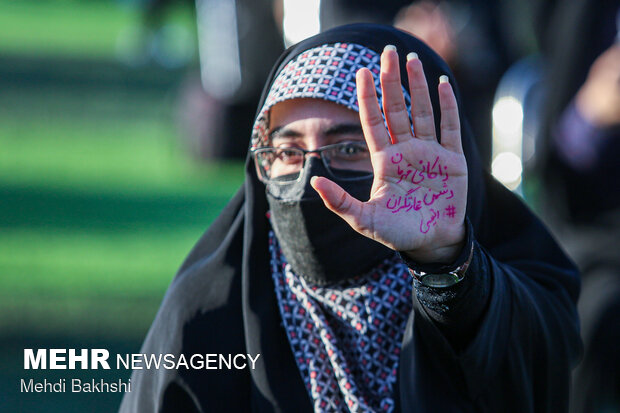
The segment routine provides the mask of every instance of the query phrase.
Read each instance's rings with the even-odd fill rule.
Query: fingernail
[[[396,53],[397,49],[394,45],[387,45],[384,47],[384,51],[395,51]]]
[[[407,61],[414,60],[414,59],[418,59],[418,54],[414,52],[410,52],[407,56]]]
[[[447,75],[441,75],[439,79],[439,83],[449,83],[449,79]]]

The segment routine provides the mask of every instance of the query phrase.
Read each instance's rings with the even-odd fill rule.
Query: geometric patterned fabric
[[[380,83],[380,54],[364,46],[351,43],[334,43],[312,48],[298,55],[286,64],[274,80],[268,95],[253,127],[251,143],[253,148],[264,146],[268,146],[269,110],[276,103],[295,98],[317,98],[340,104],[359,113],[356,88],[356,72],[363,67],[368,68],[374,76],[375,86],[380,105],[382,98]],[[408,113],[410,113],[411,103],[408,91],[402,86]]]
[[[298,367],[316,412],[391,412],[394,407],[394,391],[403,336],[408,317],[412,309],[412,279],[407,267],[396,255],[385,260],[366,274],[328,286],[313,285],[294,273],[283,255],[273,231],[269,233],[269,247],[271,255],[271,270],[280,313],[287,336]]]

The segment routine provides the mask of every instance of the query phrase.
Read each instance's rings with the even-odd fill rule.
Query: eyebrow
[[[331,136],[355,134],[361,134],[363,133],[361,125],[358,123],[339,123],[329,127],[323,132],[325,136]],[[298,139],[302,137],[302,134],[295,130],[287,128],[286,125],[275,127],[269,134],[270,140],[287,138],[290,139]]]

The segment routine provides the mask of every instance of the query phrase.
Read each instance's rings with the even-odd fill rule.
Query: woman
[[[620,57],[620,2],[605,0],[579,0],[559,3],[548,28],[549,40],[546,50],[547,80],[540,136],[544,139],[538,147],[537,172],[544,186],[544,195],[538,208],[564,248],[571,254],[582,274],[582,288],[578,306],[584,350],[583,360],[575,370],[571,398],[571,412],[577,413],[611,411],[620,411],[620,317],[620,255],[614,246],[620,242],[620,166]]]
[[[193,369],[135,371],[132,392],[126,395],[120,411],[387,411],[556,412],[566,410],[569,373],[580,350],[575,304],[579,287],[578,274],[537,219],[517,199],[481,170],[474,146],[452,90],[453,79],[445,63],[420,41],[393,28],[373,25],[353,25],[336,28],[297,44],[282,55],[267,83],[253,131],[245,184],[195,247],[172,283],[141,351],[147,353],[261,355],[253,368],[213,370]],[[382,118],[377,95],[385,108],[386,120]],[[428,88],[443,75],[440,86]]]

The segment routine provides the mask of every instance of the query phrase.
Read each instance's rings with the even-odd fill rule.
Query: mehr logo
[[[78,355],[76,349],[37,349],[36,354],[33,349],[24,349],[24,369],[76,369],[76,364],[80,364],[80,369],[111,369],[107,361],[109,357],[109,351],[105,349],[81,349]],[[90,360],[90,368],[89,365],[89,358]]]

